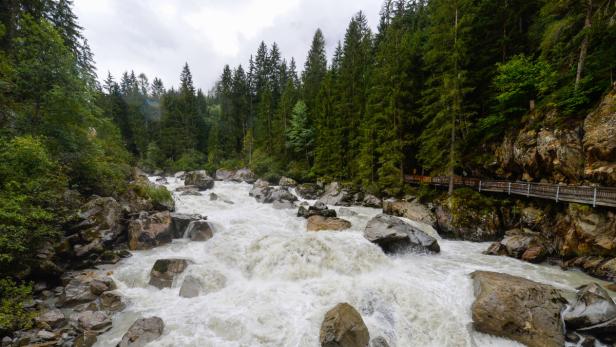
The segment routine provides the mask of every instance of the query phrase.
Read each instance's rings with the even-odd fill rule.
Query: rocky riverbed
[[[573,302],[577,287],[593,282],[604,283],[577,271],[562,271],[559,267],[533,264],[506,257],[496,257],[483,254],[490,244],[442,239],[428,224],[402,219],[409,226],[392,235],[407,242],[416,228],[435,241],[440,252],[418,250],[414,247],[388,252],[365,236],[366,225],[383,210],[369,207],[326,206],[337,214],[329,212],[307,213],[316,200],[296,199],[296,188],[285,188],[294,198],[274,187],[260,196],[249,183],[216,182],[212,188],[198,194],[184,194],[183,179],[167,178],[167,186],[172,190],[181,189],[176,195],[176,208],[178,213],[206,215],[212,234],[201,241],[191,241],[189,235],[152,249],[135,251],[132,257],[122,260],[111,275],[117,286],[116,290],[128,304],[123,311],[113,316],[111,329],[99,337],[96,346],[116,346],[136,320],[145,317],[160,317],[164,324],[163,334],[152,342],[151,346],[315,346],[326,342],[332,319],[327,317],[349,316],[341,326],[358,326],[339,335],[355,341],[366,341],[364,332],[347,336],[348,331],[364,331],[355,313],[341,304],[347,304],[358,312],[372,346],[516,346],[525,341],[506,334],[507,340],[478,332],[492,332],[473,325],[473,305],[476,301],[476,288],[470,275],[477,270],[511,274],[549,286]],[[316,215],[324,219],[337,218],[351,223],[338,231],[308,231],[309,219]],[[329,312],[335,309],[342,310],[339,316]],[[300,203],[307,212],[298,211]]]

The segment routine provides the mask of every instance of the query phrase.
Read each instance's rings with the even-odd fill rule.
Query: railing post
[[[530,183],[527,183],[527,197],[531,196],[530,195]]]
[[[559,197],[560,185],[558,183],[557,188],[555,200],[557,203],[559,199]]]
[[[596,207],[596,203],[597,191],[597,187],[595,186],[594,185],[593,201],[593,207]]]
[[[511,195],[511,182],[509,182],[508,187],[508,195]]]
[[[482,185],[482,181],[480,179],[479,184],[479,192],[481,192]]]

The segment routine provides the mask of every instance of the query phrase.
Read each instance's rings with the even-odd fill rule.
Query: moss
[[[453,194],[449,199],[449,205],[451,208],[451,212],[453,219],[452,224],[456,227],[473,227],[479,220],[483,220],[494,213],[497,208],[501,206],[502,202],[482,194],[470,188],[461,188],[455,190]]]
[[[164,205],[173,201],[173,197],[166,187],[157,185],[153,185],[148,182],[139,181],[130,185],[131,187],[136,194],[140,197],[145,199],[150,200],[156,203]]]
[[[35,311],[29,311],[24,307],[26,302],[32,299],[32,289],[30,284],[19,284],[9,279],[0,279],[0,336],[21,329],[30,329],[33,325],[33,320],[36,315]]]

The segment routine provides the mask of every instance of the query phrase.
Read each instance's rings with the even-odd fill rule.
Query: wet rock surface
[[[307,231],[316,231],[333,230],[331,231],[345,230],[351,228],[352,224],[348,221],[340,218],[334,217],[324,217],[320,215],[313,215],[308,218],[307,223]]]
[[[565,344],[564,328],[561,320],[560,313],[566,303],[559,290],[551,286],[506,274],[482,271],[476,271],[471,274],[473,281],[475,300],[471,308],[474,329],[484,333],[507,338],[517,341],[531,347],[561,347]]]
[[[176,276],[184,272],[184,271],[190,263],[190,261],[183,259],[160,259],[155,262],[150,273],[150,277],[149,284],[154,286],[160,289],[165,288],[169,288],[172,286]]]
[[[196,171],[187,172],[184,179],[185,186],[195,186],[198,190],[203,191],[208,189],[212,189],[214,186],[214,179],[208,175],[205,170],[200,170]]]
[[[616,342],[616,304],[607,292],[595,282],[578,288],[576,299],[562,314],[567,329],[572,331],[576,330],[580,333],[592,335],[607,343]]]
[[[397,217],[383,214],[379,214],[368,222],[364,231],[364,237],[370,241],[377,244],[387,253],[393,253],[409,249],[414,251],[435,252],[440,252],[440,246],[435,238],[414,227]]]
[[[318,215],[324,217],[337,217],[336,211],[328,208],[328,206],[318,200],[314,205],[306,207],[304,206],[300,206],[297,213],[298,217],[308,218],[312,216]]]
[[[416,201],[385,200],[383,203],[383,213],[390,215],[407,218],[408,219],[423,223],[436,227],[436,216],[428,207]]]
[[[121,342],[118,345],[118,347],[142,347],[151,342],[159,338],[163,333],[165,325],[162,319],[158,317],[141,318],[134,322],[122,338]]]
[[[359,312],[352,306],[346,303],[342,303],[337,305],[326,313],[320,331],[320,343],[322,347],[364,347],[368,346],[370,339],[368,330]]]
[[[141,250],[150,249],[171,242],[174,237],[174,231],[172,225],[172,219],[171,214],[167,211],[150,214],[149,216],[146,212],[140,214],[138,218],[133,220],[129,223],[128,232],[129,241],[128,242],[129,249],[134,250]]]

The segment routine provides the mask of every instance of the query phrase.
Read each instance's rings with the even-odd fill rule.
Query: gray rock
[[[202,285],[199,279],[191,275],[187,275],[184,280],[180,289],[179,296],[186,298],[191,298],[196,297],[200,295]]]
[[[317,199],[322,192],[323,192],[321,188],[317,184],[311,183],[306,183],[296,186],[295,191],[301,198],[306,199],[312,200]]]
[[[358,214],[358,213],[348,208],[343,207],[338,210],[338,215],[346,217],[350,217],[357,216]]]
[[[126,306],[121,295],[117,293],[113,292],[104,292],[100,297],[100,304],[101,308],[107,311],[115,312],[118,311],[122,311]]]
[[[327,205],[342,206],[350,206],[353,199],[352,195],[347,189],[343,189],[341,185],[337,182],[332,182],[325,187],[325,191],[323,195],[319,199],[319,201]]]
[[[215,174],[215,179],[217,180],[224,181],[228,181],[232,179],[235,174],[235,172],[230,170],[220,169],[218,169]]]
[[[198,214],[193,214],[171,213],[172,223],[172,230],[174,238],[183,238],[190,223],[198,220],[207,219],[207,217],[204,217]]]
[[[151,342],[157,339],[162,335],[164,328],[164,323],[161,318],[157,317],[141,318],[134,322],[129,329],[123,336],[121,341],[118,345],[118,347],[142,347]]]
[[[287,188],[281,187],[275,187],[271,192],[268,197],[263,201],[266,203],[272,203],[275,201],[287,201],[292,202],[297,201],[297,197],[290,192]]]
[[[35,319],[37,323],[55,330],[65,325],[66,323],[66,318],[64,314],[61,310],[56,309],[52,309],[43,313]]]
[[[46,340],[51,340],[57,337],[56,336],[53,332],[52,332],[44,330],[40,330],[36,335],[39,339]]]
[[[366,194],[363,199],[362,205],[366,207],[379,208],[383,207],[382,206],[382,200],[379,198],[375,196],[370,194]]]
[[[217,194],[213,193],[210,193],[209,196],[210,201],[215,201],[219,199],[217,198],[219,198]]]
[[[610,321],[616,319],[616,304],[604,288],[595,283],[591,283],[580,287],[577,293],[575,302],[564,311],[562,315],[567,328],[574,330],[593,327]],[[616,324],[612,324],[612,332],[616,337]],[[585,329],[586,332],[592,333],[596,329]],[[602,328],[609,328],[609,324]]]
[[[205,170],[199,170],[197,171],[192,171],[187,173],[184,180],[184,184],[187,186],[195,186],[201,191],[214,188],[214,179],[208,175]]]
[[[86,311],[78,313],[77,317],[78,325],[81,329],[91,331],[103,331],[106,329],[111,327],[112,323],[110,318],[105,312],[101,311]]]
[[[170,288],[173,284],[174,279],[186,269],[190,262],[185,259],[161,259],[156,261],[150,273],[150,279],[149,284],[154,286],[160,289],[165,288]]]
[[[293,209],[296,207],[294,203],[289,201],[284,201],[284,200],[282,201],[274,201],[272,206],[276,209]]]
[[[186,175],[185,171],[179,171],[174,174],[174,177],[178,179],[184,179],[185,175]]]
[[[206,241],[213,237],[213,229],[208,221],[204,220],[197,221],[192,221],[189,225],[186,232],[186,236],[192,240],[190,241]]]
[[[378,336],[370,341],[370,347],[390,347],[390,346],[385,338],[381,336]]]
[[[390,253],[407,249],[419,251],[440,252],[440,246],[435,238],[414,227],[397,217],[383,214],[379,214],[369,221],[364,231],[364,237],[370,241],[379,245],[385,252]]]
[[[246,168],[238,170],[236,172],[231,179],[232,181],[239,182],[245,182],[250,184],[255,182],[256,180],[256,175],[249,169]]]
[[[471,308],[474,329],[480,332],[514,340],[531,347],[562,347],[565,341],[563,324],[561,320],[560,312],[566,303],[559,290],[551,286],[535,282],[522,278],[500,273],[481,271],[472,272],[475,300]]]
[[[314,205],[307,208],[300,206],[297,213],[298,217],[308,218],[312,216],[318,215],[324,217],[337,217],[336,211],[327,207],[324,203],[317,201]]]

